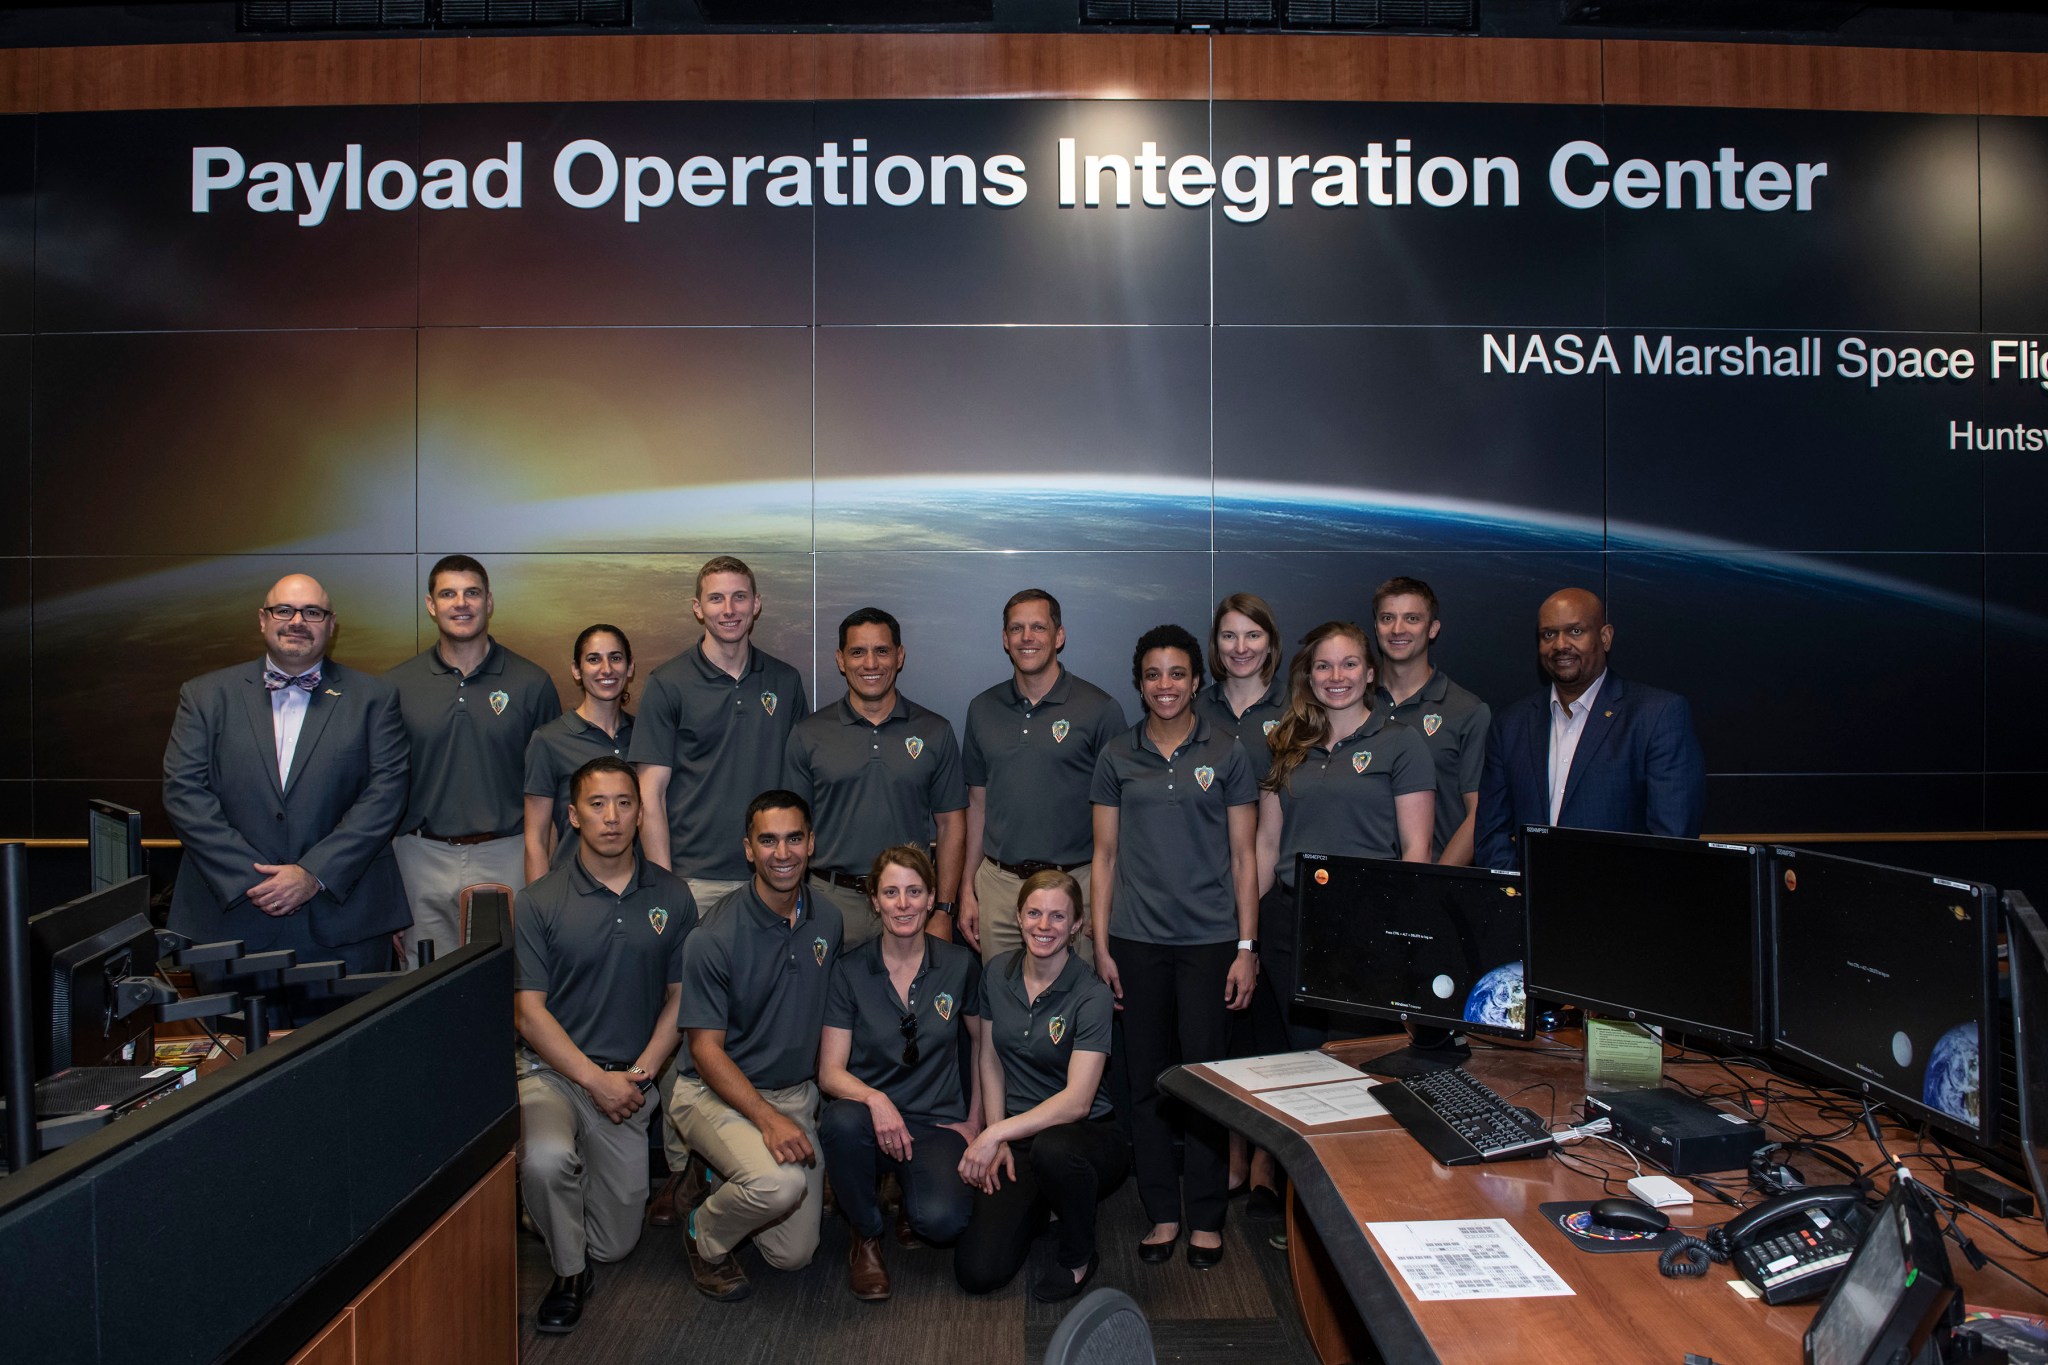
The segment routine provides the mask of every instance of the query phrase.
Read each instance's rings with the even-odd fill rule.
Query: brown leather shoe
[[[716,1301],[733,1302],[743,1299],[751,1293],[751,1284],[734,1255],[730,1253],[714,1260],[701,1252],[692,1223],[685,1222],[685,1244],[694,1283],[699,1292]]]
[[[849,1255],[849,1285],[855,1297],[864,1301],[881,1301],[890,1297],[891,1289],[888,1274],[883,1260],[881,1238],[856,1238],[852,1239]]]
[[[675,1198],[682,1176],[671,1173],[658,1189],[647,1208],[646,1220],[649,1226],[661,1228],[673,1227],[681,1220]]]
[[[920,1249],[925,1245],[912,1228],[906,1209],[899,1207],[894,1220],[894,1237],[899,1246],[908,1250]]]

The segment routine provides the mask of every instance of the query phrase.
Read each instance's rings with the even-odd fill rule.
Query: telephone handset
[[[1708,1232],[1708,1247],[1728,1257],[1739,1272],[1771,1306],[1820,1298],[1838,1277],[1871,1222],[1874,1208],[1864,1187],[1845,1185],[1810,1188],[1776,1197]]]

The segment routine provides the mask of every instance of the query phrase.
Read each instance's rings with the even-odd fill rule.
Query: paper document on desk
[[[1318,1050],[1238,1059],[1210,1061],[1203,1064],[1214,1074],[1248,1091],[1259,1092],[1281,1088],[1359,1079],[1359,1071]]]
[[[1367,1223],[1367,1228],[1388,1260],[1398,1269],[1416,1298],[1422,1301],[1567,1296],[1576,1294],[1504,1219],[1464,1219],[1431,1221]]]
[[[1369,1092],[1377,1082],[1370,1079],[1359,1079],[1350,1081],[1263,1092],[1259,1098],[1297,1122],[1310,1127],[1385,1115],[1387,1111]]]

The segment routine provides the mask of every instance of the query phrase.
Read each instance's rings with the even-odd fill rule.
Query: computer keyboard
[[[1547,1127],[1504,1099],[1463,1070],[1449,1069],[1375,1086],[1368,1092],[1442,1165],[1447,1167],[1541,1156],[1555,1145]]]

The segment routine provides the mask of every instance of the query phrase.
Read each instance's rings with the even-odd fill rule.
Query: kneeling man
[[[720,1302],[744,1298],[751,1287],[733,1252],[749,1236],[768,1264],[783,1270],[807,1266],[818,1247],[823,1173],[817,1151],[817,1058],[829,984],[842,942],[841,913],[829,898],[812,896],[805,882],[813,843],[810,810],[802,796],[776,789],[755,797],[745,813],[745,851],[753,877],[719,902],[690,941],[684,962],[684,995],[678,1021],[687,1035],[687,1053],[680,1059],[669,1111],[685,1144],[725,1179],[688,1218],[686,1244],[695,1286]]]
[[[636,855],[640,812],[637,776],[631,765],[609,754],[586,763],[571,778],[569,820],[580,836],[576,857],[525,887],[516,911],[515,1025],[522,1039],[520,1173],[524,1199],[548,1247],[555,1279],[538,1312],[538,1331],[561,1333],[574,1329],[593,1286],[592,1261],[615,1262],[630,1253],[639,1239],[649,1182],[648,1135],[654,1079],[678,1044],[676,1021],[685,940],[698,924],[695,904],[684,881]]]

